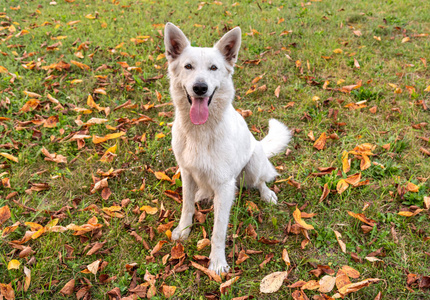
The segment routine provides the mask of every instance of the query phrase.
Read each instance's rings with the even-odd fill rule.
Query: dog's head
[[[231,77],[241,43],[241,31],[238,26],[227,33],[211,48],[192,47],[189,41],[181,30],[171,23],[167,23],[165,27],[165,32],[164,39],[167,59],[169,63],[169,75],[174,87],[185,96],[180,99],[187,99],[181,103],[174,103],[183,107],[187,105],[191,122],[196,125],[204,124],[208,120],[209,114],[209,106],[218,98],[216,93],[220,93],[227,85],[234,94],[231,81]],[[232,98],[234,95],[227,95]]]

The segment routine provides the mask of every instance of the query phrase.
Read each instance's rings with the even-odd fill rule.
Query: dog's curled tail
[[[269,131],[265,138],[261,140],[262,145],[265,153],[268,158],[269,158],[285,150],[288,144],[291,139],[291,133],[287,127],[283,124],[275,119],[271,119],[269,122]]]

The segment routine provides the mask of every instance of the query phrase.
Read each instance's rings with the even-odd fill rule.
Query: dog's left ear
[[[227,62],[233,66],[237,60],[238,54],[240,48],[241,40],[241,31],[240,27],[235,27],[235,28],[226,33],[215,45],[214,47],[218,49],[224,56]]]

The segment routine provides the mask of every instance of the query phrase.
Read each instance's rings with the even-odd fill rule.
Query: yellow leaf
[[[165,137],[165,134],[161,133],[159,133],[154,137],[157,139],[159,139]]]
[[[350,163],[348,157],[348,153],[347,151],[343,151],[342,156],[342,164],[343,172],[346,173],[350,171]]]
[[[104,142],[108,140],[115,139],[120,137],[126,134],[123,132],[119,132],[117,133],[107,134],[107,135],[103,137],[99,137],[94,135],[93,138],[93,143],[96,144]]]
[[[19,269],[20,264],[21,264],[18,260],[14,259],[12,259],[8,264],[7,268],[8,270],[15,269]]]
[[[0,67],[0,73],[8,73],[8,71],[5,67],[1,66]]]
[[[155,175],[157,179],[161,180],[172,181],[172,179],[163,172],[154,172],[154,176]]]
[[[302,220],[301,216],[301,212],[296,205],[296,209],[293,214],[293,217],[297,224],[298,224],[303,228],[307,230],[315,229],[314,228],[312,225],[308,224],[303,220]]]
[[[401,43],[405,43],[410,41],[410,38],[408,37],[406,37],[402,39]]]
[[[337,190],[339,194],[343,193],[348,187],[349,185],[344,179],[340,179],[336,187]]]
[[[426,92],[430,92],[430,85],[428,86],[427,87],[424,91]]]
[[[343,50],[338,48],[338,49],[333,50],[334,53],[339,54],[343,53]]]
[[[85,17],[85,18],[90,19],[92,19],[90,20],[97,18],[91,14],[87,14]]]
[[[4,152],[0,153],[0,155],[4,157],[17,163],[18,162],[18,158],[10,154],[6,153],[2,153]]]
[[[156,214],[158,212],[158,208],[157,207],[153,207],[144,205],[139,209],[142,211],[144,211],[149,214],[152,215]]]

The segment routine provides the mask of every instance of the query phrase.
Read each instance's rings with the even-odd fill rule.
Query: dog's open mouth
[[[215,88],[213,92],[210,96],[211,97],[191,97],[188,93],[184,86],[184,89],[186,92],[188,100],[191,105],[190,112],[190,118],[192,123],[196,125],[201,125],[205,123],[208,119],[209,115],[209,106],[217,88]]]

